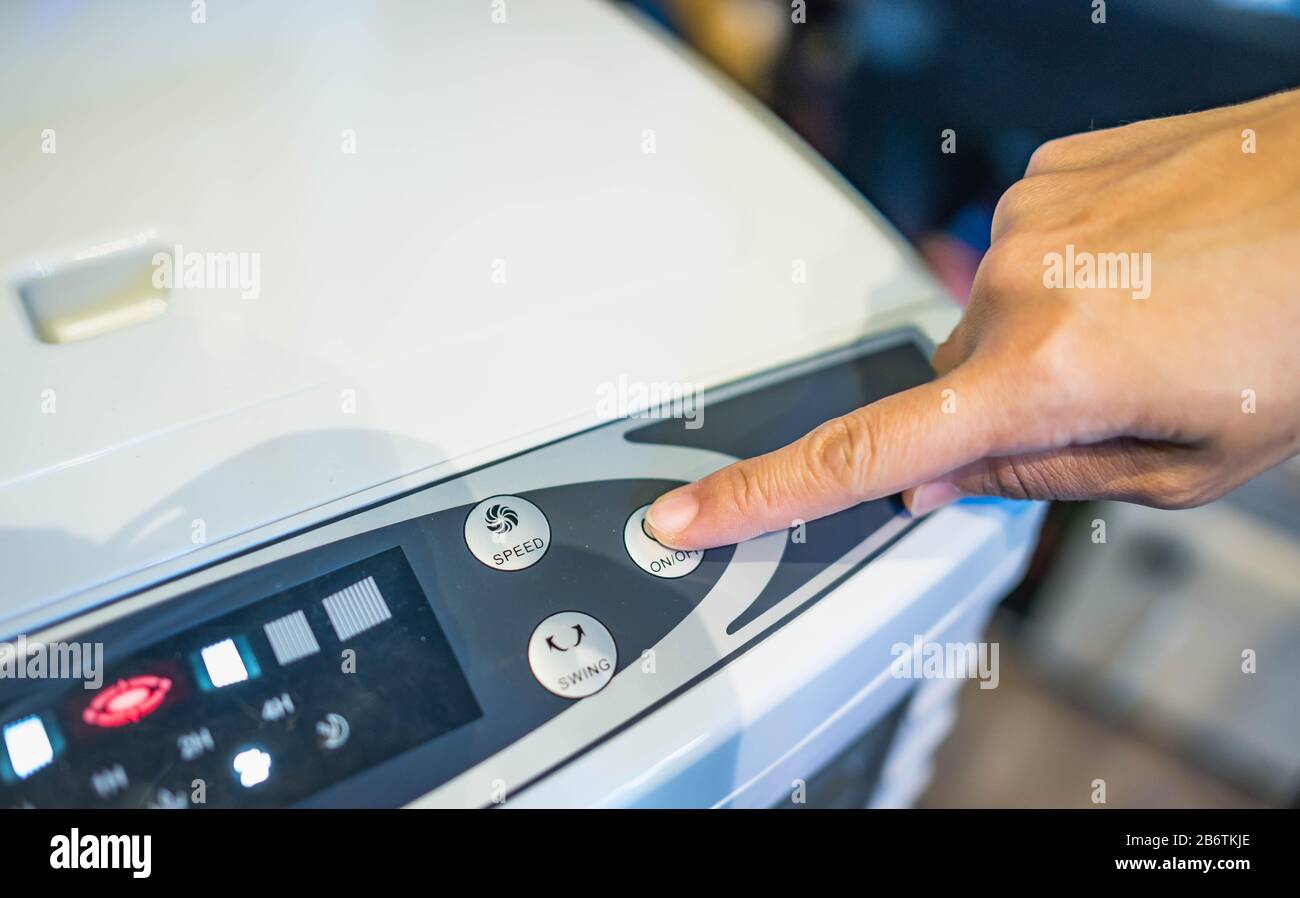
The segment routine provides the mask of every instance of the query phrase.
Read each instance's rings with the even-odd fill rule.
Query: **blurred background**
[[[965,686],[953,733],[939,753],[922,806],[1093,807],[1094,780],[1105,780],[1107,807],[1300,806],[1300,461],[1293,460],[1220,501],[1199,509],[1170,512],[1106,503],[1056,505],[1025,583],[1002,604],[988,639],[1000,642],[1001,683],[995,690]],[[1147,118],[1196,111],[1300,85],[1300,0],[1113,0],[1103,5],[1086,0],[638,0],[628,2],[676,33],[766,104],[839,169],[912,242],[958,303],[965,303],[973,274],[987,248],[991,215],[1001,193],[1022,174],[1032,151],[1046,139]],[[946,130],[955,131],[956,153],[940,152]]]

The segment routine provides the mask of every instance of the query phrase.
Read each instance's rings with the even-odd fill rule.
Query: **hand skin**
[[[1112,499],[1177,509],[1209,502],[1300,451],[1300,90],[1237,106],[1052,140],[1034,153],[1025,176],[1002,196],[993,219],[990,249],[979,267],[964,317],[933,357],[938,379],[829,421],[783,449],[742,461],[659,498],[647,518],[659,541],[682,550],[730,544],[900,491],[913,515],[921,515],[966,493],[1035,499]],[[1149,296],[1135,299],[1133,288],[1046,287],[1047,254],[1064,254],[1071,243],[1079,253],[1150,253]],[[1244,151],[1247,128],[1255,134],[1256,153]]]

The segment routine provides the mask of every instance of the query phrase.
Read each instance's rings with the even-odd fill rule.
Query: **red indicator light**
[[[89,725],[109,728],[124,726],[146,717],[160,706],[172,685],[171,679],[150,675],[142,675],[121,680],[101,690],[91,701],[83,713],[83,721]]]

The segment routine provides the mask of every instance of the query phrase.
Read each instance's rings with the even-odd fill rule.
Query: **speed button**
[[[551,532],[548,520],[536,504],[517,496],[504,495],[485,499],[472,509],[465,522],[464,531],[466,544],[473,555],[486,566],[495,570],[518,571],[529,567],[541,560],[550,546]]]
[[[528,662],[535,677],[546,690],[565,698],[576,699],[587,697],[599,691],[612,679],[617,667],[617,648],[609,630],[592,616],[576,611],[565,611],[547,617],[534,630],[528,643]]]
[[[635,511],[625,523],[624,538],[626,550],[634,562],[645,571],[661,578],[677,578],[685,576],[695,570],[701,562],[704,554],[702,550],[680,550],[666,547],[650,536],[645,525],[645,515],[651,505],[645,505]]]

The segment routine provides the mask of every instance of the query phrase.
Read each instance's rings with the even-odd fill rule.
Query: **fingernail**
[[[680,533],[686,529],[696,517],[699,509],[699,502],[688,488],[680,488],[659,497],[646,513],[646,518],[652,530],[659,534],[669,536]]]
[[[919,517],[945,506],[961,498],[963,494],[954,484],[946,482],[932,482],[917,487],[913,494],[910,510],[913,517]]]

